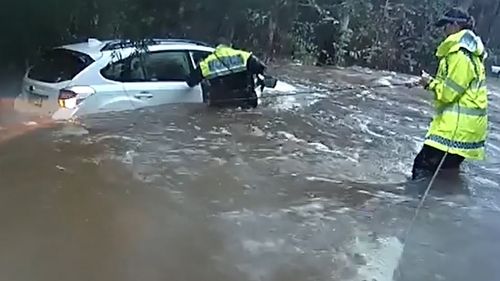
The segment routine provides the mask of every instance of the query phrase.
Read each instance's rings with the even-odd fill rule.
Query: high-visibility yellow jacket
[[[197,67],[186,77],[186,81],[189,86],[192,87],[200,83],[203,79],[210,80],[217,78],[227,78],[233,76],[240,76],[245,72],[252,75],[255,74],[263,74],[266,66],[250,52],[234,49],[224,45],[218,45],[213,53],[208,56],[200,62],[198,67]]]
[[[211,54],[200,63],[201,72],[203,77],[207,79],[224,76],[230,74],[242,72],[247,70],[247,64],[248,60],[252,55],[252,53],[240,50],[238,50],[222,45],[218,45],[213,54]]]
[[[438,47],[436,54],[439,60],[439,66],[436,76],[426,88],[434,93],[436,113],[426,135],[425,144],[450,153],[460,155],[467,159],[480,160],[485,160],[485,144],[488,128],[488,119],[487,112],[488,102],[484,61],[486,54],[484,46],[480,38],[470,30],[463,30],[447,37]]]

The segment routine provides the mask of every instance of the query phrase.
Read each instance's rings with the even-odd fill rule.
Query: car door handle
[[[148,99],[153,97],[154,96],[150,93],[146,91],[143,91],[139,93],[134,96],[139,99],[144,98],[148,98]]]

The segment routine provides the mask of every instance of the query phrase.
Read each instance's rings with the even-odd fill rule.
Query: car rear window
[[[89,56],[85,54],[65,49],[53,49],[46,52],[41,56],[38,59],[34,64],[28,74],[28,78],[48,83],[57,83],[70,80],[74,78],[79,73],[93,62],[93,59]]]

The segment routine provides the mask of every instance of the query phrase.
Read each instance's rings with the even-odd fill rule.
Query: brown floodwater
[[[499,280],[498,261],[500,226],[498,222],[500,196],[499,85],[495,79],[490,80],[490,133],[488,141],[488,159],[483,162],[466,162],[459,178],[442,175],[425,203],[407,241],[404,236],[418,203],[418,193],[426,184],[408,182],[413,159],[420,148],[432,112],[430,95],[421,89],[391,88],[363,89],[358,86],[405,82],[407,76],[389,72],[376,72],[359,68],[339,69],[287,65],[276,69],[285,82],[309,92],[303,95],[266,98],[258,108],[246,111],[230,109],[210,109],[200,105],[171,105],[87,117],[79,124],[53,124],[45,118],[20,116],[10,112],[11,98],[4,97],[0,105],[0,233],[0,280],[16,281],[35,280],[155,281],[166,280],[238,280],[242,281],[369,280]],[[353,90],[339,92],[331,89],[353,85]],[[396,268],[402,275],[392,276]]]

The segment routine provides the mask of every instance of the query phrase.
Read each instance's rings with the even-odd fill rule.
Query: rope
[[[311,90],[295,92],[267,95],[259,97],[257,98],[262,100],[281,97],[306,95],[322,93],[323,92],[340,92],[359,89],[373,89],[382,88],[399,87],[403,86],[406,87],[410,87],[411,83],[405,82],[407,83],[397,83],[389,85],[377,85],[369,87],[367,86],[361,86],[357,88],[352,86],[348,86],[339,88],[322,87],[325,89],[317,90]],[[257,97],[244,97],[242,98],[235,98],[221,99],[217,99],[216,102],[226,102],[247,101],[255,99]]]
[[[402,251],[402,255],[400,261],[403,259],[405,251],[406,246],[410,236],[410,232],[412,229],[423,205],[442,166],[448,154],[449,154],[450,147],[449,145],[439,164],[425,191],[423,196],[418,205],[414,215],[406,232],[404,238],[404,243]],[[457,117],[456,126],[453,134],[451,140],[454,141],[459,127],[459,122],[461,114],[460,100],[465,93],[465,91],[453,99],[453,100],[450,104],[457,103]],[[477,64],[472,57],[469,52],[463,52],[467,56],[474,67],[475,77],[480,77],[480,75]],[[396,275],[401,275],[401,272],[399,270],[399,264],[396,270]],[[469,88],[470,88],[474,80],[469,83]]]
[[[404,242],[402,251],[402,255],[399,262],[403,259],[404,255],[410,236],[411,231],[413,228],[417,218],[423,205],[427,198],[441,168],[449,153],[450,147],[448,147],[431,179],[431,180],[426,188],[424,193],[417,207],[414,215],[410,223],[410,224],[405,233],[403,242]],[[460,105],[458,102],[458,106],[456,126],[452,137],[452,141],[454,140],[459,127],[460,111]],[[397,277],[402,274],[401,273],[399,263],[395,273]],[[459,96],[458,100],[462,97]]]

